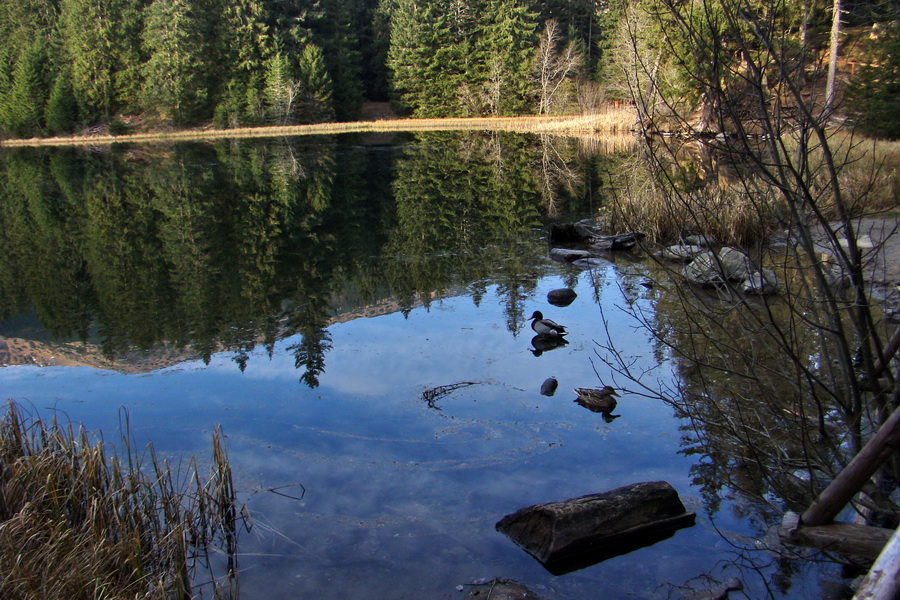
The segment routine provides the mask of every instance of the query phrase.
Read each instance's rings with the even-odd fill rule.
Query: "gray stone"
[[[545,396],[553,396],[558,386],[558,381],[555,377],[550,377],[545,380],[542,384],[540,389],[540,393]]]
[[[549,256],[554,259],[568,262],[572,262],[576,260],[590,257],[591,253],[585,250],[570,249],[564,248],[552,248],[549,253]]]
[[[755,269],[749,256],[737,249],[729,247],[725,247],[720,250],[718,254],[719,260],[724,278],[733,281],[745,281]]]
[[[711,236],[703,234],[693,235],[685,236],[683,239],[684,244],[691,245],[695,245],[708,248],[714,247],[718,245],[717,240]]]
[[[572,288],[560,288],[548,292],[547,299],[549,303],[555,306],[568,306],[574,301],[578,294]]]
[[[474,582],[465,586],[461,586],[461,591],[465,592],[463,598],[466,600],[540,600],[540,597],[520,583],[509,579],[499,578],[490,581],[482,582]]]
[[[591,269],[592,268],[598,268],[605,267],[611,263],[607,260],[595,257],[588,258],[584,258],[576,260],[571,264],[583,268]]]
[[[678,244],[667,247],[660,251],[657,255],[660,259],[687,262],[691,260],[705,250],[703,246],[699,245]]]
[[[763,295],[769,295],[774,294],[777,290],[777,277],[775,271],[764,269],[760,271],[753,271],[750,275],[744,282],[742,286],[743,292],[748,294]]]
[[[690,282],[696,285],[707,287],[713,287],[722,285],[725,283],[718,265],[717,257],[713,252],[706,250],[697,255],[694,259],[683,268],[682,275]]]

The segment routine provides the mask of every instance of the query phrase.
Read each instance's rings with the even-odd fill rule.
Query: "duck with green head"
[[[567,334],[566,328],[549,319],[545,319],[543,315],[540,311],[535,311],[530,318],[532,322],[530,327],[539,335],[554,337],[563,336]]]

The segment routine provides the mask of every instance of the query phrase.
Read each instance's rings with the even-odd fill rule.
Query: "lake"
[[[767,550],[765,532],[782,514],[703,474],[712,457],[696,451],[696,431],[667,404],[631,389],[602,359],[611,341],[649,381],[674,387],[682,375],[667,351],[628,315],[636,310],[651,319],[667,293],[652,262],[628,253],[583,269],[549,259],[546,227],[596,215],[608,199],[604,172],[622,156],[567,139],[507,134],[433,133],[78,149],[28,149],[0,152],[3,200],[1,334],[6,348],[0,390],[35,414],[71,419],[115,442],[126,410],[132,434],[177,464],[192,455],[209,462],[211,432],[221,424],[240,496],[253,525],[239,537],[240,598],[459,598],[458,586],[499,577],[520,581],[545,598],[678,598],[689,587],[702,589],[734,575],[743,580],[748,598],[823,598],[841,573],[833,564],[791,560]],[[520,508],[656,479],[668,481],[698,522],[651,546],[564,574],[553,574],[494,528],[497,521]],[[625,387],[611,422],[575,404],[573,387]],[[568,327],[567,344],[552,349],[535,344],[528,318],[535,309]],[[569,307],[549,305],[547,292],[570,286],[578,295]],[[553,397],[540,394],[541,383],[552,375],[560,384]]]

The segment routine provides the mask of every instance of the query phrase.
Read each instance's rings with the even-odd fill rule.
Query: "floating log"
[[[496,529],[510,538],[554,573],[564,573],[656,542],[672,535],[675,530],[695,524],[695,514],[686,511],[676,492],[668,483],[659,481],[633,484],[602,493],[592,494],[572,499],[526,507],[506,516],[497,523]]]
[[[809,526],[801,524],[799,514],[792,512],[786,513],[779,531],[779,537],[786,543],[832,552],[836,552],[845,556],[874,560],[882,551],[893,533],[890,529],[843,522],[833,522],[825,525]]]

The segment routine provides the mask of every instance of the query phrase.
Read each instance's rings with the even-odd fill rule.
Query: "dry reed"
[[[222,433],[217,429],[213,436],[213,470],[208,480],[202,483],[193,458],[185,475],[173,474],[166,461],[160,461],[151,446],[142,456],[133,451],[128,436],[123,436],[125,452],[108,455],[103,440],[69,424],[23,418],[21,409],[11,401],[0,425],[0,597],[8,600],[25,599],[58,600],[114,598],[155,599],[186,599],[204,591],[191,588],[196,575],[211,576],[209,553],[222,544],[230,559],[235,551],[237,513],[230,469],[221,441]],[[228,572],[213,584],[213,596],[228,597],[236,591],[235,564],[229,559]]]
[[[636,119],[636,114],[632,107],[623,106],[610,108],[596,113],[576,116],[541,116],[423,119],[397,119],[340,123],[328,123],[305,125],[251,127],[244,128],[185,130],[181,131],[141,133],[122,135],[98,135],[2,140],[0,146],[100,146],[115,143],[155,143],[232,138],[287,137],[296,136],[351,133],[476,130],[507,131],[526,133],[550,133],[559,135],[622,134],[630,131]]]

